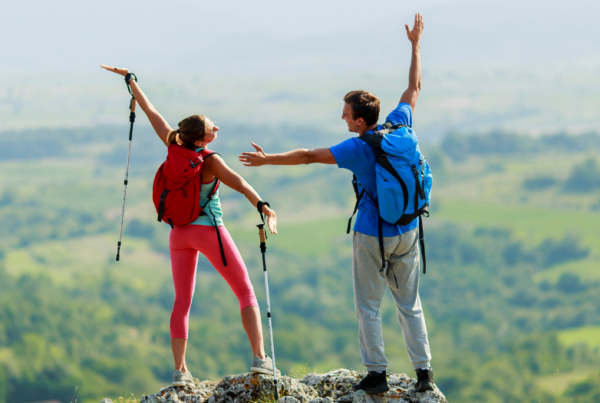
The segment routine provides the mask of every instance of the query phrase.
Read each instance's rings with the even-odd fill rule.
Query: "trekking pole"
[[[129,143],[127,160],[125,177],[124,182],[124,189],[120,227],[119,235],[118,246],[116,257],[116,261],[120,261],[120,253],[122,236],[124,217],[125,206],[126,196],[128,181],[128,175],[130,160],[132,141],[132,135],[135,118],[136,101],[129,85],[129,81],[133,78],[137,82],[137,77],[132,73],[128,73],[125,77],[125,81],[127,85],[128,90],[131,96],[130,107],[130,114],[129,118],[130,122],[129,139]]]
[[[273,336],[271,315],[270,308],[270,303],[268,281],[267,271],[266,264],[265,256],[266,250],[266,236],[264,226],[264,224],[257,225],[259,230],[260,242],[260,247],[262,255],[263,268],[265,284],[266,294],[267,315],[270,337],[272,357],[273,367],[273,371],[275,391],[275,398],[276,402],[279,398],[278,396],[277,379],[275,357]]]

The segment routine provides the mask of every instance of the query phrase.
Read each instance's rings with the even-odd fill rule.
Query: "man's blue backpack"
[[[370,145],[373,149],[376,159],[376,175],[377,197],[368,193],[364,188],[359,194],[357,177],[352,178],[357,200],[353,215],[349,220],[347,233],[350,233],[351,221],[358,208],[358,204],[365,193],[371,198],[379,210],[379,242],[382,258],[382,271],[385,267],[382,228],[383,219],[390,224],[401,225],[407,225],[422,215],[429,217],[428,209],[432,184],[432,174],[429,166],[419,149],[416,135],[412,129],[405,125],[394,125],[390,122],[386,122],[382,130],[371,133],[364,134],[358,138]],[[420,247],[423,259],[423,273],[426,273],[426,261],[422,219],[419,219],[419,235]]]

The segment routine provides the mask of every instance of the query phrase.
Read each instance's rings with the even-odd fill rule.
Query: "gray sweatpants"
[[[359,342],[363,364],[371,371],[385,371],[388,363],[384,353],[384,346],[381,323],[380,307],[387,285],[389,287],[397,308],[398,317],[409,358],[414,369],[429,367],[431,358],[425,321],[418,292],[420,257],[420,250],[418,244],[418,228],[397,236],[384,238],[384,256],[388,263],[384,271],[380,272],[382,264],[378,238],[360,233],[354,231],[353,240],[353,280],[355,299],[355,308],[359,323]]]

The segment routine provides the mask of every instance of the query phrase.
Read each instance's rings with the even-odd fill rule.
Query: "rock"
[[[267,398],[274,394],[274,386],[273,377],[267,375],[247,373],[247,374],[225,377],[217,386],[212,397],[209,399],[208,403],[245,403],[258,400],[262,398]],[[298,380],[286,376],[278,377],[278,391],[280,397],[292,396],[300,403],[305,403],[318,397],[316,391],[312,388],[303,384]],[[288,401],[284,403],[295,403],[297,402]]]
[[[388,383],[391,389],[387,393],[376,395],[366,393],[362,391],[354,392],[351,388],[366,374],[344,369],[340,369],[323,374],[309,374],[300,381],[286,376],[278,377],[278,391],[280,399],[276,403],[447,403],[445,397],[437,387],[432,391],[417,393],[412,390],[417,381],[404,374],[388,374]],[[140,403],[274,403],[274,387],[273,376],[248,373],[240,375],[225,377],[221,382],[205,381],[196,381],[195,388],[173,386],[161,389],[157,394],[142,397]],[[108,399],[104,399],[99,403],[113,403]]]
[[[352,385],[358,382],[366,374],[344,369],[340,369],[323,374],[308,374],[301,382],[316,389],[321,398],[330,397],[335,403],[430,403],[447,403],[445,397],[437,387],[434,391],[422,393],[415,393],[412,389],[417,380],[412,379],[404,374],[388,374],[388,383],[391,389],[387,393],[379,395],[373,395],[365,393],[361,391],[355,393],[352,389]]]
[[[319,397],[324,398],[329,398],[335,402],[346,403],[352,402],[354,397],[354,392],[352,390],[352,385],[362,379],[358,372],[344,369],[339,369],[323,374],[308,374],[301,382],[306,385],[313,387],[317,390]]]
[[[172,386],[161,389],[157,394],[152,395],[142,396],[140,403],[205,403],[212,394],[217,382],[207,381],[196,383],[196,388],[193,389],[187,386],[183,387],[178,387]]]
[[[386,398],[385,394],[377,395],[373,395],[366,393],[363,391],[355,392],[354,397],[352,401],[354,403],[386,403]],[[408,403],[404,400],[401,400],[400,403]]]
[[[152,396],[148,396],[148,399],[144,401],[143,399],[142,402],[149,403],[166,403],[166,399],[164,397],[156,395],[150,395]]]
[[[105,398],[101,400],[100,403],[113,403],[111,399],[107,398]]]
[[[404,374],[390,374],[388,378],[388,383],[390,387],[390,391],[385,394],[388,396],[388,402],[393,403],[413,402],[424,403],[447,403],[444,394],[435,386],[434,390],[421,393],[418,393],[412,390],[417,381]]]
[[[325,398],[319,398],[311,400],[309,403],[333,403],[333,401],[331,398],[327,397]]]

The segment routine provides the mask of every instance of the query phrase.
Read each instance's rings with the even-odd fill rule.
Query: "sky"
[[[600,25],[596,22],[600,11],[600,2],[591,0],[558,1],[554,0],[441,0],[408,1],[402,0],[252,0],[193,1],[189,0],[100,1],[64,0],[47,1],[35,0],[4,1],[0,5],[0,42],[3,54],[0,72],[79,72],[92,70],[100,63],[129,66],[146,70],[182,72],[248,72],[270,74],[332,70],[365,70],[374,64],[399,62],[399,54],[410,48],[404,33],[404,23],[412,23],[415,11],[423,13],[425,24],[422,49],[424,62],[431,66],[461,66],[493,64],[528,66],[600,59]]]

